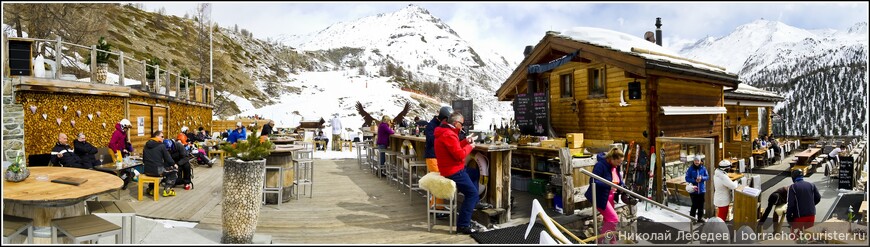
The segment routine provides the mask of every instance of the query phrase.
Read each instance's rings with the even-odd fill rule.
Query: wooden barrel
[[[282,187],[282,202],[288,202],[291,198],[292,187],[294,179],[294,172],[292,158],[292,152],[276,152],[274,151],[267,157],[266,166],[279,166],[283,167],[284,179]],[[275,187],[278,182],[279,173],[275,170],[267,170],[266,177],[266,185],[269,187]],[[277,204],[277,195],[273,194],[266,194],[266,203]]]

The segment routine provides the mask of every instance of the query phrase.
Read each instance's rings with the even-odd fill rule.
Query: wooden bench
[[[57,244],[59,235],[58,232],[71,239],[74,244],[78,244],[83,241],[89,240],[91,241],[98,240],[103,237],[115,235],[116,240],[116,244],[121,243],[121,227],[103,219],[95,215],[82,215],[84,216],[79,216],[55,220],[52,221],[52,229],[51,234],[52,244]]]
[[[122,216],[122,226],[121,238],[125,243],[130,244],[134,243],[135,239],[135,220],[136,216],[135,209],[130,206],[129,202],[123,201],[86,201],[88,212],[91,214],[108,214]],[[129,230],[130,234],[128,236],[125,232]],[[128,227],[128,222],[130,226]]]
[[[219,156],[221,166],[224,166],[224,163],[225,151],[221,150],[210,150],[207,155],[210,160],[213,156]]]
[[[4,230],[3,235],[3,244],[10,244],[11,238],[26,231],[27,231],[27,243],[32,245],[33,241],[33,220],[31,219],[9,215],[3,215],[3,226]]]

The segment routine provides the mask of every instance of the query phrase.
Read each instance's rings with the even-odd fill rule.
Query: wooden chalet
[[[748,159],[752,158],[752,141],[761,135],[769,134],[772,127],[771,115],[772,109],[776,103],[784,100],[784,98],[778,94],[753,87],[746,84],[740,84],[737,88],[724,90],[725,105],[727,112],[724,119],[723,127],[725,131],[724,139],[724,146],[727,157],[734,157],[738,159]],[[762,118],[766,120],[764,126],[760,121]]]
[[[725,89],[737,88],[739,81],[737,75],[726,72],[724,68],[680,57],[671,51],[641,38],[613,31],[594,28],[575,28],[562,33],[549,31],[532,49],[527,48],[525,58],[495,93],[500,101],[514,100],[518,94],[547,93],[548,97],[550,137],[565,137],[567,133],[583,133],[587,143],[591,140],[634,141],[649,155],[650,145],[655,145],[657,137],[677,137],[710,138],[719,144],[712,158],[708,157],[707,165],[723,158],[722,142],[724,133],[723,120],[726,112],[725,101]],[[665,145],[667,161],[679,160],[680,144]],[[656,181],[661,181],[661,175],[657,168]]]

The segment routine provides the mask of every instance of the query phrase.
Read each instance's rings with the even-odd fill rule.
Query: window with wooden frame
[[[569,98],[573,97],[573,73],[566,73],[568,74],[564,74],[560,75],[560,94],[561,98]]]
[[[602,98],[606,97],[606,70],[604,66],[597,68],[591,68],[587,70],[588,86],[588,98]]]

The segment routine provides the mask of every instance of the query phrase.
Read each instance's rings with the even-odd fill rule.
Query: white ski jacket
[[[730,179],[725,172],[719,169],[715,169],[714,174],[714,188],[713,205],[717,207],[722,207],[727,206],[731,203],[732,199],[732,191],[738,187],[738,184]]]

